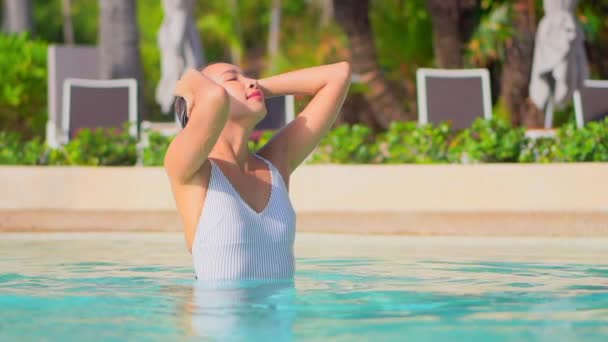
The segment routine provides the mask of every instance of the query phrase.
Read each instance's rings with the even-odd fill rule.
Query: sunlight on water
[[[299,235],[296,250],[298,258],[295,282],[196,283],[181,234],[2,234],[0,246],[0,340],[120,340],[133,339],[164,340],[205,339],[261,341],[320,340],[350,341],[355,340],[401,341],[406,340],[442,341],[451,340],[482,341],[605,341],[608,331],[608,239],[537,239],[415,238],[365,236]]]

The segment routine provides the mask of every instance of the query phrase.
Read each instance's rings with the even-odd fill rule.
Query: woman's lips
[[[255,91],[248,95],[247,99],[254,98],[261,98],[259,99],[263,98],[263,95],[261,91]]]

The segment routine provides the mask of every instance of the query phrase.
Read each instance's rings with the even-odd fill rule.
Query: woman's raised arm
[[[259,80],[259,85],[267,97],[289,94],[299,94],[314,95],[313,99],[301,113],[292,122],[277,133],[258,153],[265,156],[277,163],[284,175],[289,176],[295,169],[309,155],[332,126],[343,104],[350,84],[351,72],[350,65],[346,62],[332,64],[303,69],[274,76]]]
[[[175,95],[185,98],[187,106],[188,124],[173,140],[169,146],[164,159],[164,167],[172,181],[180,183],[187,183],[207,160],[208,155],[212,149],[228,118],[229,104],[228,96],[225,89],[205,76],[200,71],[190,70],[180,79],[176,87]]]

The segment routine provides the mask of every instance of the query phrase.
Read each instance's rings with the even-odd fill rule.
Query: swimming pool
[[[211,340],[396,341],[412,340],[439,341],[606,341],[608,334],[608,239],[510,238],[456,238],[298,234],[296,246],[297,266],[295,283],[196,284],[181,234],[111,234],[91,233],[25,234],[0,234],[0,341],[29,340]]]

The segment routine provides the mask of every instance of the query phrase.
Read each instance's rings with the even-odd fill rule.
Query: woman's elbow
[[[352,68],[350,63],[346,61],[342,61],[335,64],[337,77],[344,82],[349,83],[350,83],[351,79],[352,72]]]

